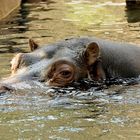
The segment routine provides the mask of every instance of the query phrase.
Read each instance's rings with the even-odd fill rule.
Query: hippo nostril
[[[45,82],[45,79],[40,79],[37,81],[41,82]]]

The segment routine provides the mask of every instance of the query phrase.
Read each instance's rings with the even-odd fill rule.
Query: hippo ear
[[[35,42],[33,41],[35,40],[29,39],[29,46],[31,51],[37,50],[36,49],[40,46]]]
[[[94,64],[95,60],[96,61],[100,54],[100,50],[98,44],[94,42],[93,42],[89,44],[88,45],[85,51],[85,57],[87,65],[90,65]]]
[[[12,59],[10,63],[11,63],[11,75],[15,74],[20,65],[21,60],[23,55],[23,53],[18,53],[18,55],[17,53],[13,59]]]

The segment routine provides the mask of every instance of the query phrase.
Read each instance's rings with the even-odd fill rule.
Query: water
[[[44,91],[37,87],[33,89],[31,85],[26,89],[17,90],[11,94],[7,93],[0,94],[0,139],[6,140],[7,139],[18,139],[20,140],[25,139],[42,140],[46,139],[55,140],[75,140],[79,139],[84,140],[94,140],[92,139],[106,140],[110,139],[117,140],[140,140],[140,85],[138,84],[131,85],[127,84],[121,84],[119,85],[112,85],[108,88],[104,87],[99,89],[95,86],[87,89],[80,89],[75,87],[71,87],[58,89],[46,88]],[[139,16],[140,10],[138,9],[128,10],[126,9],[124,0],[111,1],[105,0],[58,0],[51,0],[51,1],[36,3],[26,3],[20,8],[15,11],[7,18],[0,22],[0,77],[8,76],[10,72],[10,67],[9,62],[14,55],[19,52],[29,52],[28,43],[28,38],[32,38],[40,44],[45,44],[69,37],[74,36],[94,36],[119,41],[123,41],[136,44],[140,44],[140,21]]]

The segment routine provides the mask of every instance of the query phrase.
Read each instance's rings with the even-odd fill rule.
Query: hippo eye
[[[62,71],[60,72],[61,76],[65,77],[66,78],[70,76],[71,76],[71,72],[67,70]]]

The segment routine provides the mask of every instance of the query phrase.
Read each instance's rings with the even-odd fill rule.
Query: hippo
[[[86,78],[93,81],[103,81],[112,77],[117,78],[125,78],[138,77],[140,74],[140,46],[124,43],[120,43],[108,40],[106,40],[94,37],[76,37],[74,38],[64,39],[64,40],[54,43],[42,46],[41,47],[35,42],[31,38],[29,41],[29,45],[32,52],[26,53],[19,53],[15,55],[11,62],[11,76],[0,83],[7,84],[7,85],[23,81],[28,81],[32,80],[46,83],[46,85],[51,86],[63,87],[79,81],[82,79]]]

